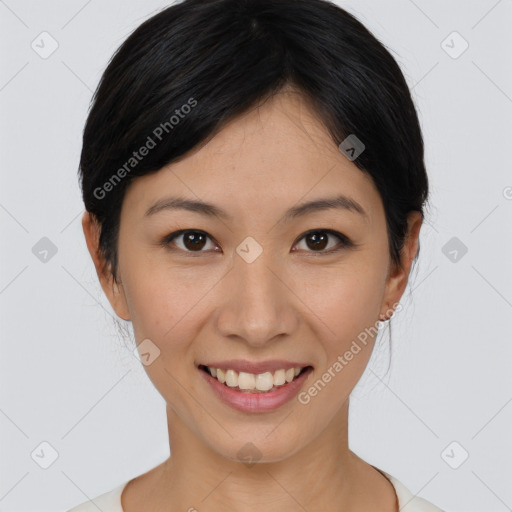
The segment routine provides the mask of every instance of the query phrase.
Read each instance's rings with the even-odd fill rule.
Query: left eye
[[[168,248],[173,249],[170,245],[175,245],[179,250],[190,253],[195,253],[206,252],[210,249],[214,249],[216,245],[212,243],[212,238],[205,232],[198,230],[182,230],[167,235],[162,241],[162,245]],[[300,243],[303,239],[306,244],[306,252],[312,252],[329,253],[337,251],[344,247],[350,247],[354,244],[348,238],[340,233],[330,230],[311,230],[298,239]],[[334,238],[338,240],[338,244],[329,246],[329,240]],[[204,249],[209,239],[212,247]],[[174,241],[180,239],[180,244]]]
[[[334,231],[328,230],[315,230],[309,232],[302,236],[300,240],[305,240],[306,247],[314,249],[312,252],[324,252],[329,253],[340,249],[344,246],[350,246],[351,244],[347,237]],[[324,250],[329,244],[329,237],[338,239],[338,244],[334,244],[334,246],[329,247],[328,250]]]

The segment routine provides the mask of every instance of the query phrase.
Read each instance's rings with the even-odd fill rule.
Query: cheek
[[[125,294],[130,312],[131,318],[135,333],[139,333],[143,337],[148,337],[150,338],[165,329],[167,323],[167,330],[172,326],[172,319],[168,318],[168,313],[174,310],[173,305],[168,303],[169,297],[163,294],[165,287],[154,282],[149,275],[144,278],[141,275],[132,273],[129,279],[125,279]],[[139,335],[136,340],[139,341]]]
[[[180,352],[180,359],[188,356],[184,353],[201,328],[207,311],[206,309],[215,296],[215,285],[223,275],[206,268],[201,269],[171,267],[163,262],[150,261],[141,253],[138,258],[135,252],[130,257],[125,259],[126,278],[123,277],[126,298],[137,343],[148,337],[161,349],[162,359],[176,367],[176,354]]]
[[[189,403],[188,393],[183,390],[180,384],[189,380],[194,367],[194,355],[190,343],[201,326],[197,316],[201,304],[193,287],[182,279],[176,277],[176,273],[164,276],[155,268],[145,271],[139,266],[137,272],[133,272],[126,281],[125,290],[135,337],[137,345],[147,338],[158,347],[158,355],[151,363],[144,366],[145,371],[155,387],[168,404],[183,409],[187,408]]]
[[[321,342],[324,353],[321,364],[317,370],[316,380],[305,390],[301,397],[302,403],[312,405],[314,414],[306,407],[303,412],[305,418],[316,418],[320,426],[329,418],[333,417],[348,397],[361,377],[369,361],[378,331],[377,321],[383,292],[382,281],[382,267],[361,264],[337,268],[329,273],[318,273],[315,280],[311,277],[305,285],[304,292],[304,302],[314,315],[318,338]]]
[[[356,339],[360,333],[377,322],[384,289],[382,285],[384,269],[361,258],[360,263],[333,268],[328,271],[324,269],[313,274],[302,276],[301,283],[297,282],[298,289],[302,289],[300,294],[308,308],[321,320],[323,325],[322,338],[337,351],[346,344],[350,345],[352,339]]]
[[[186,286],[176,273],[165,275],[160,272],[158,266],[152,265],[143,258],[137,258],[133,255],[129,258],[125,258],[123,272],[126,277],[123,276],[124,291],[131,318],[132,323],[137,342],[148,337],[160,346],[166,334],[170,337],[175,329],[174,327],[186,313],[188,300]]]

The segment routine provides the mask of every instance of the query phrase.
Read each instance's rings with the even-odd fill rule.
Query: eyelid
[[[339,251],[342,249],[346,249],[357,246],[356,244],[350,240],[347,236],[337,231],[331,229],[323,228],[316,228],[307,231],[298,238],[294,244],[294,247],[301,241],[309,235],[315,233],[324,233],[332,236],[338,239],[338,244],[333,248],[326,250],[317,251],[309,250],[303,252],[314,254],[312,255],[325,255],[334,253]]]
[[[357,245],[344,234],[334,230],[325,228],[316,228],[307,231],[299,236],[293,244],[294,247],[301,241],[309,235],[313,233],[325,233],[338,239],[338,245],[335,247],[328,250],[315,251],[311,250],[302,251],[304,252],[314,254],[314,255],[331,254],[343,249],[354,247]],[[217,245],[219,245],[213,237],[203,230],[189,228],[175,231],[165,236],[159,244],[168,249],[177,251],[191,255],[199,255],[203,253],[207,253],[211,252],[202,250],[198,251],[189,251],[174,247],[174,248],[169,247],[174,239],[188,232],[198,233],[205,236]]]

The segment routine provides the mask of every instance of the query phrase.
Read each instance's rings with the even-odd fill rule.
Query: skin
[[[181,161],[132,182],[123,201],[119,239],[119,284],[114,283],[98,251],[98,226],[86,211],[82,220],[86,241],[104,291],[117,315],[132,322],[137,343],[149,337],[161,352],[145,371],[166,402],[171,456],[159,466],[129,482],[121,498],[125,512],[145,510],[164,511],[241,512],[297,510],[397,512],[396,492],[385,476],[352,452],[348,445],[348,397],[368,364],[375,338],[370,336],[367,344],[306,406],[293,399],[275,411],[259,414],[240,412],[220,402],[197,370],[196,363],[239,357],[258,361],[276,358],[296,360],[315,367],[302,389],[306,390],[347,350],[360,333],[391,312],[405,290],[412,262],[417,252],[422,217],[417,211],[409,214],[409,234],[402,252],[402,267],[391,266],[383,205],[375,184],[342,153],[301,95],[291,90],[286,90],[225,126],[212,140],[186,155]],[[314,212],[288,222],[277,222],[287,209],[300,203],[344,193],[357,201],[368,214],[368,219],[347,210],[336,209]],[[144,218],[144,212],[158,200],[172,194],[207,201],[225,209],[232,217],[231,221],[183,210],[166,211]],[[359,245],[326,253],[340,242],[332,235],[320,249],[303,234],[312,229],[334,229]],[[180,236],[167,249],[158,242],[177,229],[202,230],[209,236],[197,250]],[[250,265],[234,251],[247,236],[254,237],[264,250]],[[248,442],[253,442],[262,456],[252,467],[241,462],[236,453]]]

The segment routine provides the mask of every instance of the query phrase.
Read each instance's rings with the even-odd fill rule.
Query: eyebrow
[[[367,213],[359,203],[353,199],[345,195],[337,195],[339,196],[318,199],[295,206],[287,210],[279,222],[288,222],[294,219],[304,216],[309,213],[334,209],[340,209],[358,214],[364,217],[368,220],[369,218]],[[168,197],[159,200],[155,203],[145,212],[144,216],[147,217],[162,211],[175,210],[184,210],[193,212],[212,217],[216,216],[228,220],[232,220],[232,216],[228,214],[225,210],[213,204],[197,200],[192,200],[181,197]]]

